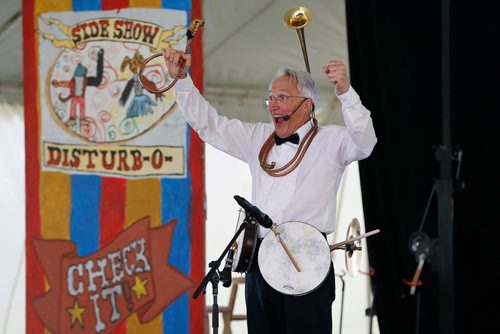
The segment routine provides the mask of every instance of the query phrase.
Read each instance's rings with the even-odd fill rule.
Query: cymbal
[[[361,262],[361,252],[362,248],[360,238],[347,245],[345,255],[345,261],[347,272],[352,278],[358,274]],[[359,222],[356,217],[351,222],[348,227],[346,238],[348,240],[360,236],[360,226]]]

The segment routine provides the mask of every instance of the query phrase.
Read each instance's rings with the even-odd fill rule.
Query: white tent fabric
[[[0,211],[1,215],[0,222],[1,233],[0,234],[0,254],[2,266],[2,273],[0,280],[0,324],[2,324],[2,333],[21,333],[25,332],[24,312],[25,308],[25,255],[24,251],[25,229],[25,214],[24,147],[24,129],[23,108],[19,105],[11,105],[0,102]]]

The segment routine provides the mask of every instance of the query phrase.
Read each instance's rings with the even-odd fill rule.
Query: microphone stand
[[[209,263],[210,270],[203,279],[198,287],[192,296],[195,300],[199,295],[201,293],[206,294],[206,287],[210,281],[212,285],[213,304],[212,309],[212,326],[214,334],[218,333],[219,321],[219,311],[217,298],[218,294],[218,285],[220,281],[220,273],[218,269],[220,267],[221,263],[228,252],[238,237],[241,233],[249,224],[247,219],[245,219],[218,259]]]
[[[341,306],[340,317],[339,334],[343,333],[342,332],[342,329],[344,305],[345,286],[345,281],[343,277],[345,274],[344,270],[341,274],[335,275],[337,276],[341,279],[342,283],[342,287]]]

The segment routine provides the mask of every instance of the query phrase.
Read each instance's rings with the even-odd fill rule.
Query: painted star
[[[136,299],[139,300],[143,295],[146,296],[148,295],[147,291],[145,287],[148,283],[148,281],[146,280],[141,280],[137,275],[135,278],[135,282],[132,288],[136,295]]]
[[[76,298],[73,305],[71,308],[67,308],[68,313],[71,315],[71,328],[73,328],[76,321],[78,321],[79,324],[81,328],[84,328],[83,323],[82,315],[85,310],[85,308],[81,307],[80,306],[77,299]]]

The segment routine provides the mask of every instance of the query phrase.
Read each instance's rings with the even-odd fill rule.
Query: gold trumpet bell
[[[286,11],[283,18],[283,23],[285,26],[296,30],[300,42],[304,60],[307,72],[310,73],[309,63],[305,41],[304,32],[304,27],[311,22],[312,18],[312,14],[310,10],[306,7],[298,6],[300,7],[294,7]]]
[[[288,27],[293,29],[297,29],[302,28],[311,22],[312,18],[312,14],[310,10],[306,7],[299,6],[301,7],[294,7],[286,11],[283,18],[283,24]]]

